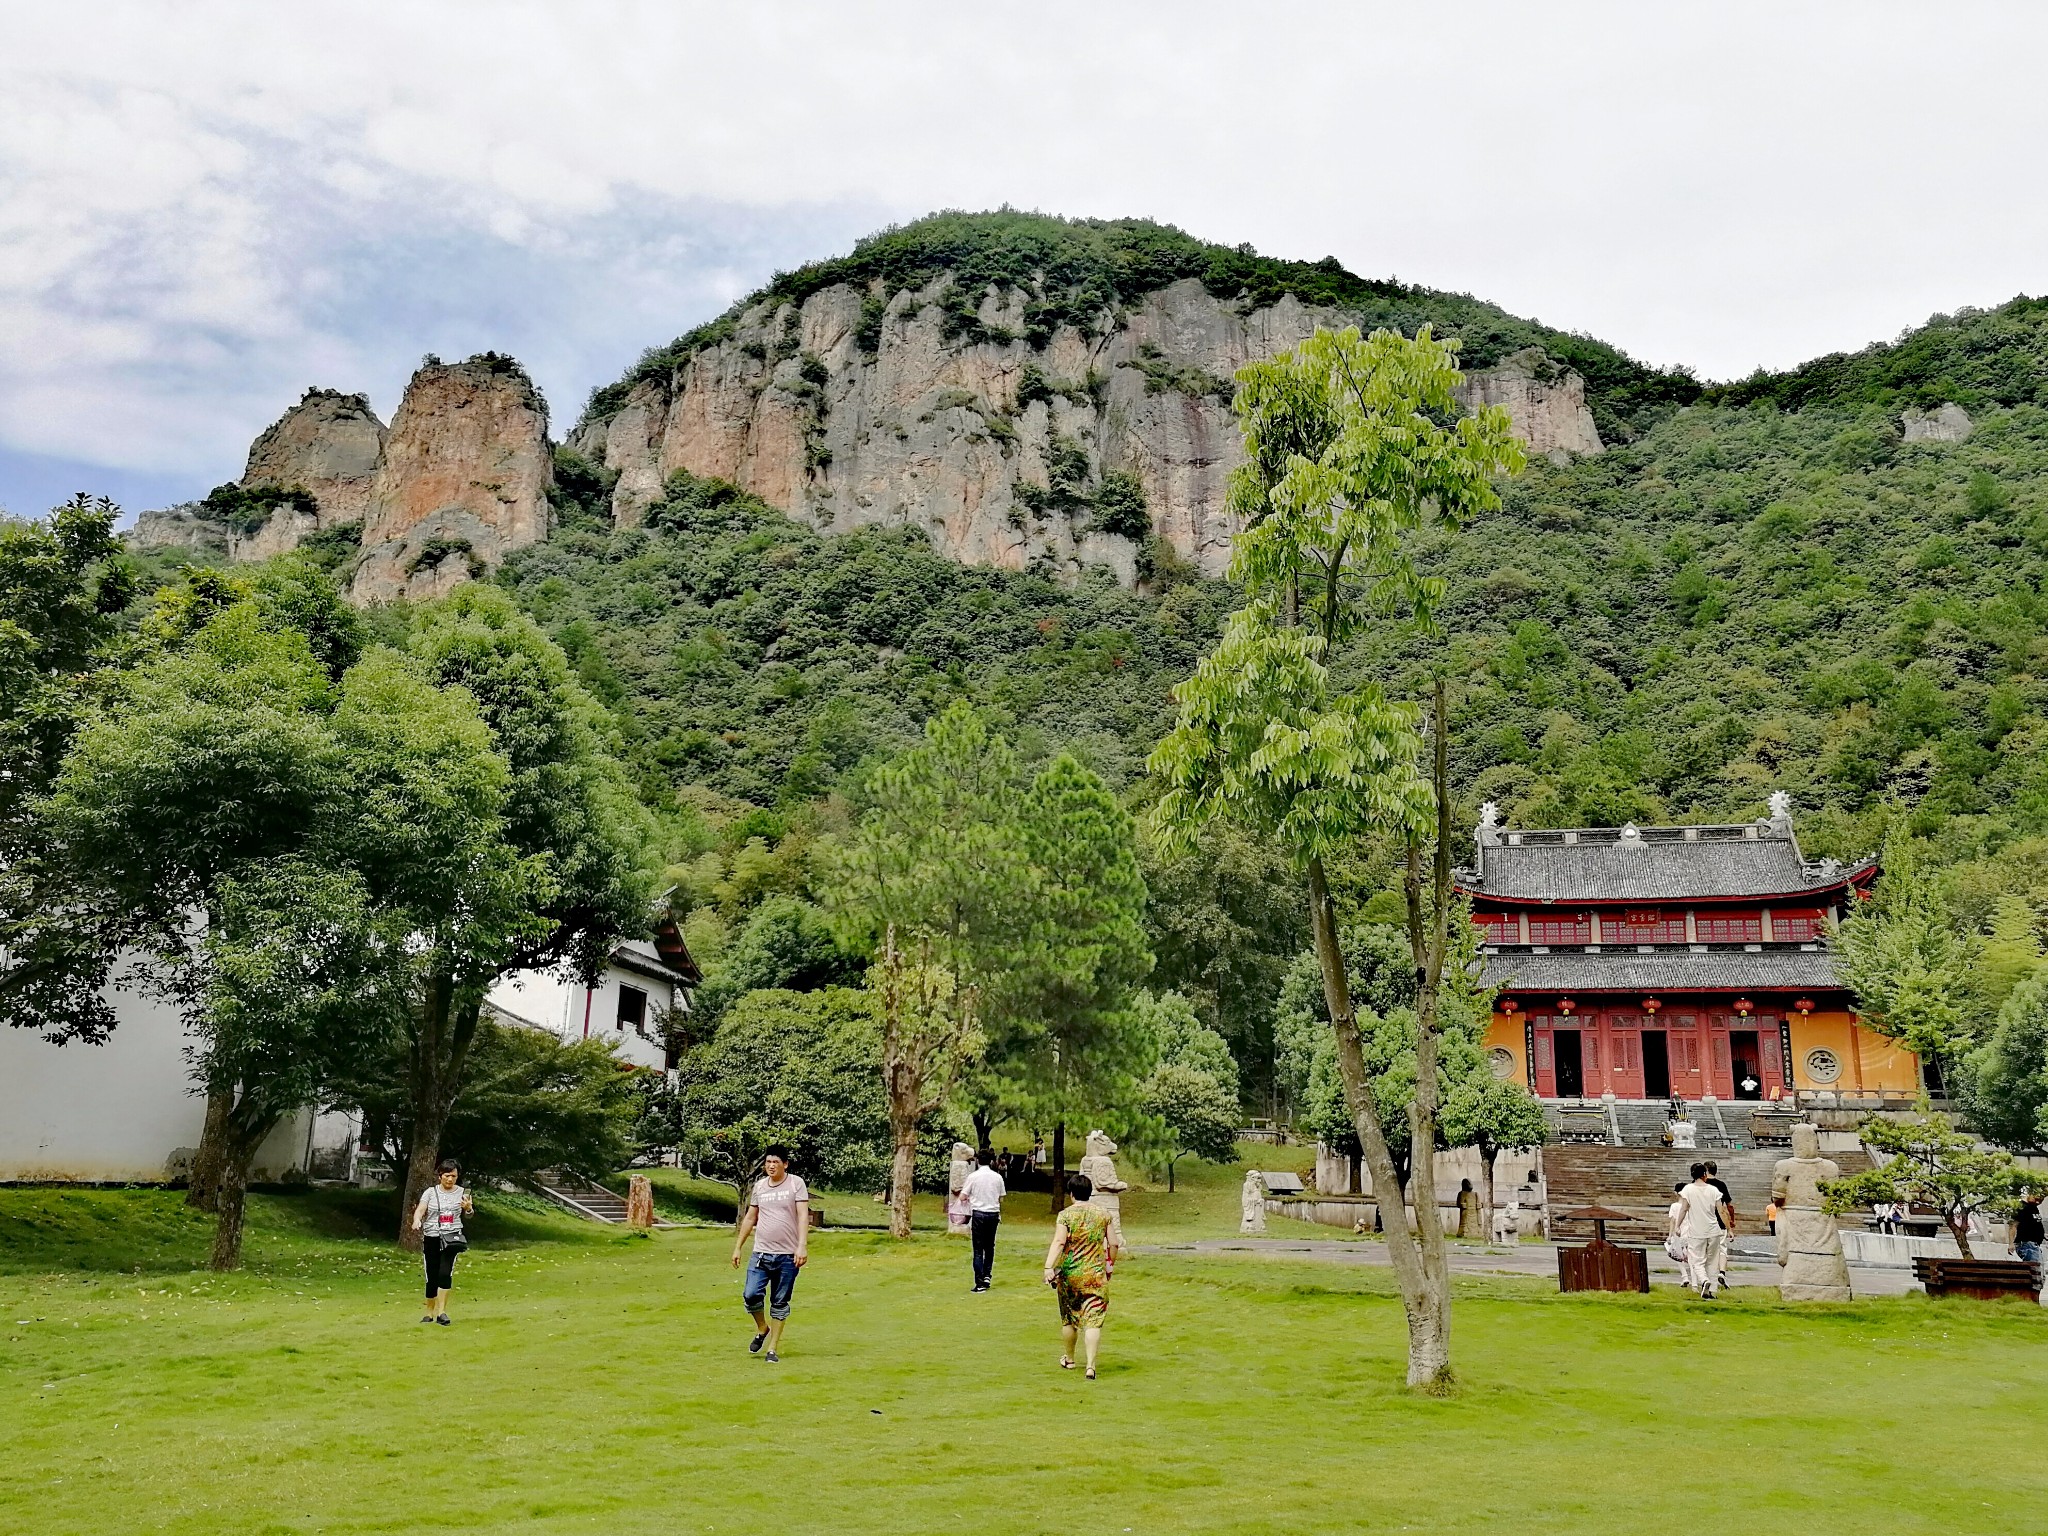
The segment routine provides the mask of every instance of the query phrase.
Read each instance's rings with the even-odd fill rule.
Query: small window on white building
[[[619,989],[617,1028],[622,1032],[630,1029],[644,1034],[647,1015],[647,993],[639,988],[622,984]]]

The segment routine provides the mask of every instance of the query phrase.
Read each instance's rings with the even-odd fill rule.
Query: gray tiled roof
[[[1683,840],[1666,836],[1624,842],[1608,838],[1565,843],[1555,834],[1511,834],[1482,850],[1483,873],[1469,877],[1469,888],[1480,894],[1544,901],[1673,901],[1699,897],[1764,896],[1812,889],[1840,878],[1841,871],[1807,867],[1791,838],[1768,836]]]
[[[1645,992],[1744,989],[1833,989],[1841,987],[1826,951],[1776,948],[1761,951],[1713,950],[1702,953],[1681,949],[1661,949],[1648,953],[1612,949],[1594,953],[1570,950],[1538,954],[1520,950],[1488,954],[1485,961],[1485,982],[1517,991],[1559,991],[1640,990]]]

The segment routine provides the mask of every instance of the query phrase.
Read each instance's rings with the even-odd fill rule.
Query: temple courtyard
[[[1460,1394],[1429,1401],[1401,1389],[1402,1319],[1384,1264],[1331,1262],[1318,1248],[1374,1257],[1370,1240],[1240,1249],[1230,1235],[1233,1170],[1215,1169],[1126,1209],[1141,1252],[1118,1272],[1099,1381],[1056,1370],[1055,1308],[1036,1278],[1048,1225],[1041,1199],[1012,1198],[992,1294],[969,1295],[965,1242],[932,1232],[898,1245],[869,1228],[819,1234],[778,1368],[748,1355],[727,1231],[706,1223],[636,1238],[510,1200],[487,1212],[458,1276],[452,1329],[420,1328],[414,1262],[376,1239],[382,1204],[343,1193],[255,1199],[248,1271],[222,1279],[198,1268],[207,1229],[167,1192],[0,1189],[0,1530],[42,1533],[476,1530],[534,1532],[975,1532],[1666,1531],[1710,1519],[1716,1528],[1956,1533],[2038,1531],[2048,1335],[2043,1308],[1903,1296],[1797,1309],[1750,1285],[1709,1306],[1662,1285],[1649,1297],[1565,1297],[1522,1256],[1463,1256],[1456,1317]],[[716,1193],[675,1189],[668,1209],[716,1211]],[[880,1215],[853,1198],[825,1202],[837,1220],[875,1222]]]

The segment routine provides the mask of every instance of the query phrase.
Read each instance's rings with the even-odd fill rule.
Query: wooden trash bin
[[[1581,1247],[1559,1247],[1557,1251],[1560,1292],[1596,1291],[1649,1293],[1650,1288],[1647,1251],[1643,1249],[1616,1245],[1606,1241],[1605,1226],[1609,1220],[1632,1220],[1631,1214],[1604,1207],[1595,1206],[1560,1213],[1566,1219],[1593,1221],[1596,1235],[1592,1242]]]

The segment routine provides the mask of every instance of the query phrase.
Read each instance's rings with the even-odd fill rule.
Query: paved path
[[[1306,1259],[1341,1264],[1386,1266],[1390,1261],[1383,1241],[1306,1238],[1270,1236],[1199,1240],[1180,1244],[1135,1245],[1136,1253],[1224,1255],[1237,1254]],[[1536,1277],[1554,1282],[1557,1274],[1556,1245],[1547,1242],[1513,1245],[1449,1244],[1452,1272],[1475,1275]],[[1747,1240],[1737,1251],[1728,1271],[1731,1287],[1776,1287],[1779,1270],[1769,1251]],[[1919,1288],[1909,1269],[1850,1266],[1851,1289],[1856,1297],[1900,1295]],[[1651,1249],[1649,1253],[1651,1284],[1678,1286],[1679,1269],[1658,1249]]]

